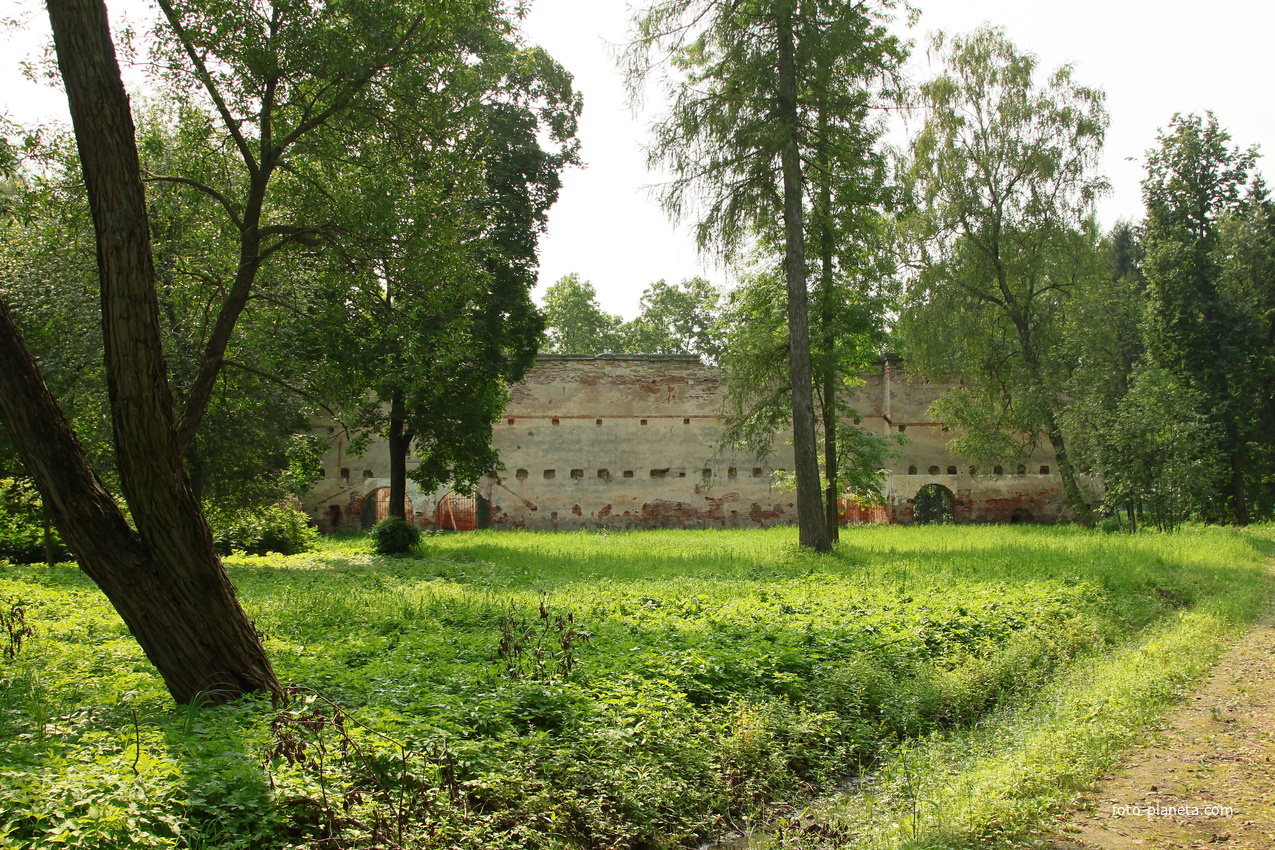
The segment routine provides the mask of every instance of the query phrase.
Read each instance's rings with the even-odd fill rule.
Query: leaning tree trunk
[[[802,168],[798,143],[799,122],[793,26],[790,16],[779,22],[778,82],[779,86],[779,119],[786,135],[782,152],[783,204],[786,250],[785,260],[790,358],[790,373],[793,414],[794,462],[800,546],[820,552],[831,551],[821,492],[816,443],[812,369],[810,351],[804,239]]]
[[[48,8],[78,144],[97,238],[106,365],[117,459],[122,487],[136,527],[134,532],[100,482],[7,312],[0,308],[0,415],[79,564],[110,599],[179,704],[200,696],[222,702],[247,692],[283,693],[255,628],[240,607],[233,587],[213,547],[211,532],[191,491],[174,433],[172,403],[162,351],[152,255],[132,118],[111,42],[105,6],[100,0],[49,0]]]

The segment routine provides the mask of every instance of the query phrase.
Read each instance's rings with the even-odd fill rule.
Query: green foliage
[[[1144,365],[1134,374],[1129,392],[1121,399],[1101,435],[1100,466],[1104,473],[1105,501],[1113,510],[1125,505],[1134,505],[1147,514],[1147,520],[1163,531],[1173,529],[1188,518],[1215,514],[1215,497],[1226,481],[1222,429],[1208,417],[1207,399],[1163,369]]]
[[[544,295],[544,311],[546,326],[543,350],[548,353],[588,355],[619,352],[627,349],[620,332],[622,321],[619,317],[605,313],[597,301],[596,289],[590,282],[581,280],[576,273],[566,275],[546,289]]]
[[[1272,551],[1269,535],[1190,527],[1169,536],[1112,537],[1063,528],[856,528],[854,542],[829,559],[796,552],[792,530],[586,534],[482,533],[434,537],[427,556],[391,559],[370,555],[364,538],[324,539],[321,551],[292,556],[230,555],[225,562],[283,677],[306,684],[280,712],[261,702],[174,708],[117,616],[78,570],[0,566],[0,600],[20,600],[34,632],[14,660],[0,663],[0,847],[126,847],[281,848],[300,845],[454,847],[695,846],[735,824],[761,826],[764,808],[779,799],[795,803],[859,774],[864,828],[885,829],[910,812],[894,783],[906,753],[914,797],[982,807],[956,846],[974,846],[1007,822],[990,817],[1058,798],[1058,786],[1012,766],[1020,756],[1073,784],[1102,771],[1094,747],[1116,747],[1112,724],[1125,724],[1124,741],[1183,679],[1175,664],[1195,658],[1179,626],[1210,624],[1189,634],[1208,642],[1255,614],[1273,589],[1263,561]],[[546,651],[501,659],[501,640],[528,630]],[[1083,679],[1109,656],[1137,676],[1106,674],[1091,692]],[[570,675],[557,666],[567,630],[589,633],[589,643],[573,643]],[[938,757],[1000,760],[994,773]],[[1037,726],[1006,727],[1012,718],[1038,716]],[[985,791],[944,796],[948,784]],[[915,828],[934,827],[925,803]],[[878,770],[886,788],[870,798]]]
[[[905,223],[906,239],[920,273],[910,282],[907,307],[898,323],[911,365],[932,376],[958,371],[965,387],[936,408],[935,416],[960,431],[953,448],[978,460],[1001,460],[1030,452],[1043,436],[1056,450],[1067,497],[1083,522],[1088,518],[1088,504],[1066,452],[1062,422],[1067,374],[1061,339],[1070,295],[1082,282],[1106,272],[1091,215],[1093,201],[1106,185],[1094,172],[1108,121],[1101,91],[1078,84],[1066,65],[1041,80],[1035,56],[1019,51],[999,28],[984,27],[967,35],[934,39],[945,64],[942,74],[920,86],[926,121],[912,143],[910,170],[918,212]]]
[[[49,547],[46,551],[44,515],[41,499],[32,482],[23,478],[0,478],[0,559],[7,559],[19,563],[43,563],[50,554],[56,560],[66,560],[68,552],[56,530],[50,528]]]
[[[1211,113],[1206,117],[1177,115],[1159,138],[1159,146],[1149,152],[1143,190],[1147,210],[1144,267],[1152,294],[1146,332],[1150,360],[1203,397],[1208,418],[1218,427],[1228,475],[1216,495],[1233,521],[1247,523],[1256,506],[1270,507],[1273,496],[1268,487],[1273,468],[1254,465],[1254,460],[1270,460],[1271,438],[1265,428],[1270,420],[1270,320],[1246,286],[1227,286],[1240,269],[1272,263],[1271,255],[1263,256],[1262,227],[1257,226],[1247,252],[1225,239],[1224,222],[1262,214],[1260,180],[1250,204],[1246,203],[1244,187],[1255,167],[1256,149],[1242,151],[1230,145],[1230,138]]]
[[[695,354],[710,362],[716,362],[722,353],[723,344],[718,291],[705,279],[697,277],[684,280],[679,284],[671,285],[660,279],[645,289],[639,303],[639,315],[620,329],[627,350],[637,353],[666,354]]]
[[[544,298],[546,328],[542,348],[549,353],[586,355],[609,353],[658,354],[694,354],[713,362],[720,356],[723,344],[718,292],[707,280],[693,277],[673,286],[660,279],[646,288],[641,297],[638,317],[626,323],[620,316],[606,313],[597,302],[595,286],[573,273],[566,275],[547,289]]]
[[[214,543],[218,553],[224,556],[236,551],[256,556],[271,553],[292,555],[307,551],[313,547],[318,538],[318,532],[310,527],[308,518],[305,513],[289,505],[277,504],[263,507],[228,511],[210,506],[205,510],[213,530]]]
[[[420,542],[421,533],[419,528],[399,517],[389,517],[375,524],[371,532],[377,554],[386,555],[402,555],[410,553]]]

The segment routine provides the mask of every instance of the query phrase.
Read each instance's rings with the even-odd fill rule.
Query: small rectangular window
[[[622,478],[630,479],[635,477],[635,474],[633,470],[625,470],[622,474]]]
[[[556,475],[556,470],[552,469],[546,469],[543,473],[543,478],[547,480],[555,479]]]
[[[663,469],[650,469],[650,477],[654,479],[657,478],[665,478],[669,471],[668,467]]]
[[[752,468],[752,478],[760,478],[763,476],[763,472],[762,468]]]
[[[733,467],[728,467],[728,479],[733,480],[737,478],[738,473],[737,468]]]
[[[577,480],[582,479],[584,474],[582,469],[572,469],[570,474],[572,479]]]
[[[524,480],[528,478],[528,470],[524,469],[517,469],[516,472],[516,478],[519,480]]]

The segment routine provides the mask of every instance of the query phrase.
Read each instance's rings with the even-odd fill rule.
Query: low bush
[[[421,534],[419,528],[398,517],[390,517],[374,525],[372,532],[377,554],[386,555],[400,555],[410,553],[419,543]]]
[[[50,550],[46,552],[46,546],[42,502],[34,485],[29,480],[17,478],[2,478],[0,482],[0,559],[5,559],[18,563],[41,563],[50,553],[55,560],[66,560],[68,552],[56,530],[50,530]]]
[[[229,555],[233,550],[252,555],[275,553],[293,555],[309,550],[318,538],[318,532],[309,526],[307,516],[302,512],[287,505],[274,505],[263,508],[224,512],[211,509],[206,512],[213,529],[214,541],[220,555]]]

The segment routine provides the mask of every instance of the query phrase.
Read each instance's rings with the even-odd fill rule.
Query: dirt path
[[[1231,850],[1275,850],[1275,616],[1268,616],[1226,653],[1201,687],[1165,720],[1165,726],[1148,744],[1130,751],[1087,797],[1085,807],[1066,823],[1050,846],[1055,850],[1126,850],[1130,848],[1225,848]]]

